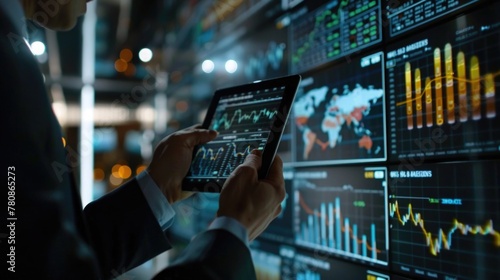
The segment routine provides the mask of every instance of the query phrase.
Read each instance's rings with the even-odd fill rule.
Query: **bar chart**
[[[296,174],[299,178],[309,177],[308,179],[295,179],[295,196],[296,217],[295,226],[296,236],[295,241],[299,245],[361,261],[367,261],[387,266],[387,212],[384,208],[386,194],[385,190],[386,180],[385,168],[366,168],[352,167],[350,168],[338,168],[321,171],[309,171]],[[344,174],[343,178],[350,178],[351,182],[335,184],[335,179],[340,178],[339,174]],[[319,174],[323,174],[323,178],[318,179]]]
[[[494,154],[500,152],[500,120],[499,115],[500,101],[498,81],[500,73],[500,55],[494,43],[498,41],[499,26],[497,16],[486,9],[462,16],[438,26],[425,33],[420,33],[389,45],[386,54],[386,68],[389,120],[388,124],[389,134],[389,159],[394,160],[425,156],[427,158],[464,158],[471,154],[478,155]]]
[[[405,91],[406,100],[399,102],[396,106],[406,106],[407,129],[420,128],[424,126],[423,116],[425,115],[425,126],[430,127],[434,125],[441,126],[446,122],[453,125],[456,121],[455,111],[458,111],[459,121],[464,122],[471,120],[479,120],[483,117],[492,119],[496,117],[496,110],[495,97],[496,93],[494,80],[500,72],[481,74],[479,59],[473,55],[467,60],[463,51],[459,51],[454,59],[453,51],[451,46],[448,42],[444,48],[444,57],[442,48],[435,48],[433,52],[434,76],[427,74],[422,84],[423,75],[420,68],[413,70],[410,62],[405,63]],[[425,106],[422,105],[425,97]],[[456,76],[454,68],[456,63]],[[444,58],[444,66],[441,59]]]

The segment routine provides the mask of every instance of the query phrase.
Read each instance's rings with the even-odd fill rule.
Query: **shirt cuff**
[[[208,230],[221,229],[227,230],[228,231],[234,235],[244,243],[247,247],[249,246],[247,229],[239,222],[236,219],[224,216],[220,216],[213,220],[213,221],[208,228]]]
[[[175,211],[170,204],[146,170],[145,170],[136,176],[136,181],[137,180],[141,190],[144,195],[146,200],[154,215],[158,221],[163,231],[167,230],[173,223],[173,219],[175,215]]]

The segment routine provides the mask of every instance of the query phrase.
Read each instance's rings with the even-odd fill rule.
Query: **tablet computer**
[[[301,79],[300,75],[291,75],[217,90],[212,99],[202,126],[204,128],[216,130],[219,134],[215,139],[206,144],[195,147],[192,161],[189,171],[182,184],[183,190],[205,192],[220,192],[225,181],[236,167],[241,164],[249,153],[254,149],[262,150],[262,165],[259,171],[259,178],[265,178],[273,161]]]

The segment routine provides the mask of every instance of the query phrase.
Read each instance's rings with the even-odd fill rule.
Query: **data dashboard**
[[[250,246],[258,279],[356,279],[371,280],[500,279],[500,98],[499,92],[500,60],[500,2],[485,0],[364,0],[302,1],[281,1],[281,8],[260,28],[248,30],[224,52],[218,52],[217,57],[227,57],[233,53],[240,57],[242,71],[228,80],[241,81],[298,73],[303,77],[277,152],[283,160],[286,196],[281,205],[282,212]],[[271,93],[249,107],[230,102],[213,127],[221,133],[208,150],[202,151],[194,160],[200,162],[196,171],[210,176],[217,160],[242,161],[250,149],[264,144],[265,136],[258,133],[259,122],[267,122],[275,107]],[[191,209],[203,226],[209,224],[217,209],[217,196],[206,198],[199,193],[186,209]],[[201,228],[184,226],[174,235],[189,237]],[[229,144],[225,137],[233,137],[239,145]]]

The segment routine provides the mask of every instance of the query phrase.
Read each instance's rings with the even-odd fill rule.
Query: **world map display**
[[[365,87],[356,83],[352,89],[346,83],[341,90],[327,86],[316,87],[308,90],[294,102],[294,120],[297,136],[297,161],[307,161],[335,159],[340,160],[356,160],[360,158],[369,158],[380,157],[383,153],[383,116],[378,112],[383,102],[384,90],[370,85]],[[373,122],[378,121],[378,125]]]

